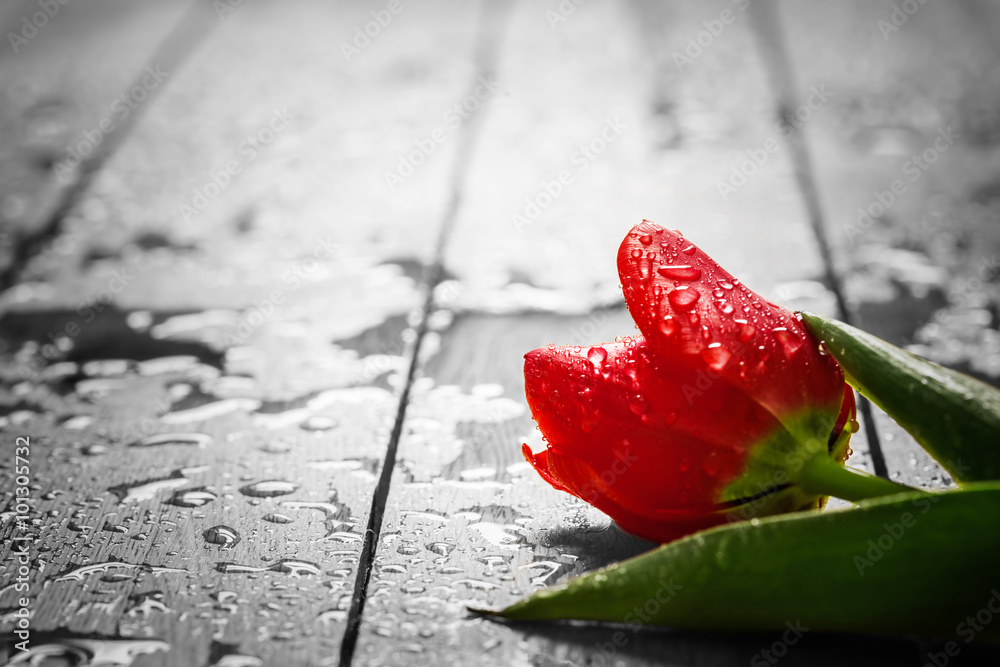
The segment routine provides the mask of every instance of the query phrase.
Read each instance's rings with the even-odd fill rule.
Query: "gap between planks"
[[[801,101],[776,0],[761,0],[752,4],[748,9],[757,46],[771,85],[776,118],[780,122],[792,115]],[[846,299],[842,280],[833,261],[833,250],[828,236],[812,159],[807,140],[802,129],[798,128],[786,134],[784,140],[789,149],[797,188],[802,199],[810,227],[824,266],[824,276],[835,297],[838,318],[852,325],[852,314]],[[874,472],[878,476],[888,479],[889,475],[871,405],[867,398],[859,395],[859,404]]]
[[[474,116],[460,128],[455,150],[455,159],[447,185],[449,196],[440,224],[437,241],[431,263],[426,269],[422,280],[426,295],[422,306],[405,382],[399,398],[398,408],[373,498],[358,566],[357,577],[341,647],[339,667],[351,667],[365,609],[368,588],[378,545],[411,389],[420,364],[420,351],[428,329],[428,319],[435,309],[434,292],[445,276],[444,257],[464,196],[465,179],[486,110]],[[512,8],[513,0],[490,2],[484,0],[479,7],[477,48],[474,55],[475,67],[469,93],[478,85],[480,78],[493,76],[503,36]]]
[[[116,131],[106,135],[91,154],[82,160],[74,171],[74,179],[64,187],[56,190],[53,204],[47,206],[45,202],[39,202],[38,222],[26,226],[14,239],[15,247],[10,264],[0,272],[0,292],[18,284],[24,271],[34,257],[43,252],[62,231],[63,221],[75,208],[89,190],[95,176],[125,142],[153,102],[169,84],[149,90],[150,102],[141,105],[116,125]],[[210,13],[211,3],[195,0],[163,41],[141,67],[125,90],[129,90],[140,85],[148,67],[162,65],[172,72],[176,71],[218,23]]]

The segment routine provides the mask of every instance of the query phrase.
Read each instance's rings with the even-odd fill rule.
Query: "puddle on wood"
[[[51,665],[99,665],[103,667],[130,667],[139,657],[169,651],[171,647],[167,642],[156,639],[116,639],[76,637],[60,637],[48,633],[37,638],[33,634],[29,652],[7,652],[11,659],[5,664],[30,666]]]
[[[222,354],[202,344],[184,341],[158,339],[146,332],[137,331],[129,322],[130,314],[108,305],[99,312],[81,314],[71,310],[13,311],[0,316],[0,336],[12,351],[32,341],[41,346],[30,362],[31,367],[37,366],[39,370],[55,362],[124,359],[140,361],[169,357],[192,357],[205,364],[221,367]],[[53,339],[60,342],[58,347],[53,343]]]

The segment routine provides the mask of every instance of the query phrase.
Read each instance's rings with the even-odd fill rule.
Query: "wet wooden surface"
[[[614,644],[615,628],[500,625],[467,615],[465,605],[501,606],[539,588],[650,548],[588,506],[550,488],[520,458],[520,444],[540,442],[523,398],[521,356],[545,343],[589,344],[634,331],[620,298],[613,254],[625,230],[644,217],[679,229],[772,301],[842,316],[881,336],[994,382],[1000,375],[996,254],[1000,247],[999,11],[988,2],[928,3],[891,31],[893,3],[693,2],[401,3],[386,21],[386,3],[126,3],[109,1],[65,6],[25,44],[0,54],[0,78],[8,103],[0,114],[0,195],[6,289],[0,296],[3,456],[12,462],[16,437],[31,437],[32,549],[30,584],[32,643],[49,664],[187,665],[481,664],[570,665],[731,665],[759,659],[778,636],[719,636],[648,630]],[[908,483],[946,488],[951,482],[890,419],[871,408],[854,442],[852,463]],[[923,665],[935,644],[906,637],[827,637],[809,633],[782,658],[782,664]],[[92,172],[59,179],[52,168],[115,112],[114,102],[166,58],[168,74],[107,137]],[[15,623],[14,482],[13,464],[2,466],[0,633]],[[9,4],[0,16],[6,34],[38,8],[27,2]],[[899,179],[903,188],[869,223],[857,219]],[[946,147],[924,170],[912,161],[943,135]],[[379,15],[385,24],[367,44],[344,48]],[[972,645],[962,651],[967,665],[996,658],[991,648]],[[762,149],[767,157],[742,181],[732,174]],[[422,145],[428,153],[411,172],[400,164]]]

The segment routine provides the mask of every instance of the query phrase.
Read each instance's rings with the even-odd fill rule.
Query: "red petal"
[[[823,354],[794,314],[765,300],[747,288],[678,232],[644,221],[632,229],[620,246],[617,262],[625,299],[633,318],[657,355],[700,369],[741,389],[780,418],[802,407],[828,407],[836,414],[842,405],[844,387],[843,374],[833,357]]]
[[[547,441],[548,452],[526,456],[548,482],[587,501],[618,519],[625,513],[656,521],[656,512],[684,510],[696,513],[713,511],[717,503],[728,500],[719,493],[744,470],[749,447],[783,428],[773,415],[739,389],[723,380],[711,380],[701,369],[651,354],[644,339],[639,338],[627,343],[612,343],[588,348],[551,347],[527,353],[525,365],[526,393],[531,411]]]

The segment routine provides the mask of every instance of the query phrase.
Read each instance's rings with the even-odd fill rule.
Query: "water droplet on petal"
[[[641,235],[639,238],[640,243],[644,245],[650,245],[652,242],[652,236],[648,234],[644,234],[646,235]]]
[[[712,451],[703,459],[702,463],[703,469],[708,476],[713,477],[717,474],[721,466],[721,457],[717,451]]]
[[[712,370],[717,372],[723,370],[728,363],[732,355],[728,349],[718,343],[711,345],[707,348],[701,351],[701,358]]]
[[[673,306],[677,308],[685,309],[693,307],[700,297],[700,293],[696,290],[685,287],[679,287],[668,294],[668,299]]]
[[[649,403],[647,399],[640,395],[635,395],[630,401],[630,408],[635,415],[639,416],[644,415],[647,411],[649,407]]]
[[[675,334],[678,328],[677,324],[674,320],[672,316],[667,316],[659,323],[659,329],[665,336],[669,337]]]
[[[747,342],[753,337],[756,331],[755,327],[745,321],[738,321],[740,326],[738,331],[737,338],[740,342]]]
[[[735,309],[731,303],[727,302],[722,302],[719,306],[720,311],[725,314],[732,314]]]
[[[681,252],[685,254],[690,255],[694,254],[697,248],[693,245],[688,245],[687,247],[683,248]]]
[[[659,267],[657,271],[661,276],[672,279],[681,280],[697,280],[701,278],[702,273],[700,269],[696,267],[687,265],[668,265]]]
[[[633,249],[630,254],[633,259],[638,259],[642,257],[642,251],[639,249]]]
[[[856,433],[860,430],[860,426],[859,422],[855,419],[851,419],[848,426],[849,430],[852,434]]]
[[[588,358],[596,367],[600,367],[607,358],[607,353],[606,349],[600,346],[590,347],[588,351]]]
[[[773,336],[778,340],[782,347],[786,357],[790,357],[801,348],[803,341],[794,333],[782,327],[772,330]]]

